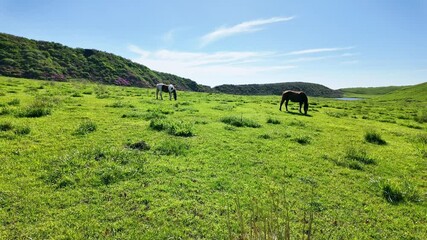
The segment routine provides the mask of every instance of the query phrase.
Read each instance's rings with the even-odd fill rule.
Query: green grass
[[[139,88],[98,85],[74,82],[66,83],[0,77],[0,217],[0,239],[287,239],[427,239],[426,195],[427,123],[422,120],[427,107],[427,100],[417,93],[417,87],[410,88],[411,98],[405,98],[399,90],[393,101],[392,93],[361,101],[342,101],[320,98],[310,98],[309,116],[297,114],[298,104],[289,103],[290,113],[278,111],[280,96],[239,96],[178,91],[178,101],[155,100],[155,90]],[[383,139],[387,144],[373,144],[364,138],[368,128],[378,134],[374,139]],[[24,114],[30,106],[50,111],[37,117],[30,117],[38,114]]]

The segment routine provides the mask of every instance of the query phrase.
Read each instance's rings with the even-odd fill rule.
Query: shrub
[[[160,154],[161,155],[173,155],[177,156],[181,155],[185,155],[190,148],[190,147],[187,143],[180,141],[170,139],[172,140],[170,141],[164,141],[161,145],[156,148],[156,152]]]
[[[97,127],[95,123],[90,120],[84,120],[75,131],[75,134],[78,135],[84,135],[92,132],[96,130]]]
[[[382,139],[380,134],[372,130],[365,133],[365,139],[367,142],[376,144],[381,145],[385,145],[386,143],[386,141]]]
[[[237,127],[245,127],[258,128],[262,126],[254,120],[241,117],[232,116],[228,116],[221,119],[221,122]]]

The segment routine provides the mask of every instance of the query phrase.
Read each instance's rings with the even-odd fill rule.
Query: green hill
[[[423,101],[421,102],[427,101],[427,82],[421,84],[409,86],[401,87],[400,88],[396,90],[380,96],[379,95],[378,99],[387,100],[402,100],[400,99],[408,100]]]
[[[340,89],[343,93],[345,97],[351,97],[372,98],[386,100],[393,100],[410,99],[420,101],[427,101],[427,82],[422,84],[407,86],[396,86],[380,87],[358,88],[348,88]]]
[[[283,82],[285,83],[263,84],[234,85],[221,85],[213,88],[214,90],[225,93],[244,95],[279,95],[285,90],[291,90],[304,91],[307,95],[311,96],[320,97],[341,97],[342,95],[341,91],[337,90],[333,90],[322,85],[318,84],[299,82]]]
[[[394,91],[398,89],[405,88],[401,86],[388,86],[386,87],[373,87],[361,88],[363,87],[357,88],[346,88],[340,89],[343,93],[345,97],[362,97],[366,98],[366,96],[370,96],[383,95]]]
[[[178,89],[182,90],[201,91],[210,91],[210,87],[201,85],[189,79],[183,78],[170,74],[154,71],[146,67],[116,55],[92,49],[72,48],[57,43],[42,41],[31,40],[26,38],[0,33],[0,75],[14,77],[37,79],[45,79],[59,81],[65,81],[69,79],[84,79],[105,84],[126,85],[141,87],[152,87],[159,82],[172,83],[176,85]]]

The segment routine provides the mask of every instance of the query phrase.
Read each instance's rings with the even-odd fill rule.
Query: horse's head
[[[176,88],[171,84],[168,86],[168,90],[172,95],[173,93],[174,100],[177,100]]]

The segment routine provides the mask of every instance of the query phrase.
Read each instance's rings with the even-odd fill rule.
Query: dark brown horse
[[[301,110],[303,103],[304,105],[304,114],[307,115],[308,107],[308,100],[307,96],[304,92],[300,91],[297,91],[287,90],[282,93],[282,99],[280,105],[280,111],[282,110],[282,106],[285,101],[286,112],[287,111],[288,111],[287,105],[288,107],[288,101],[290,100],[293,102],[299,102],[299,112],[302,113]]]

